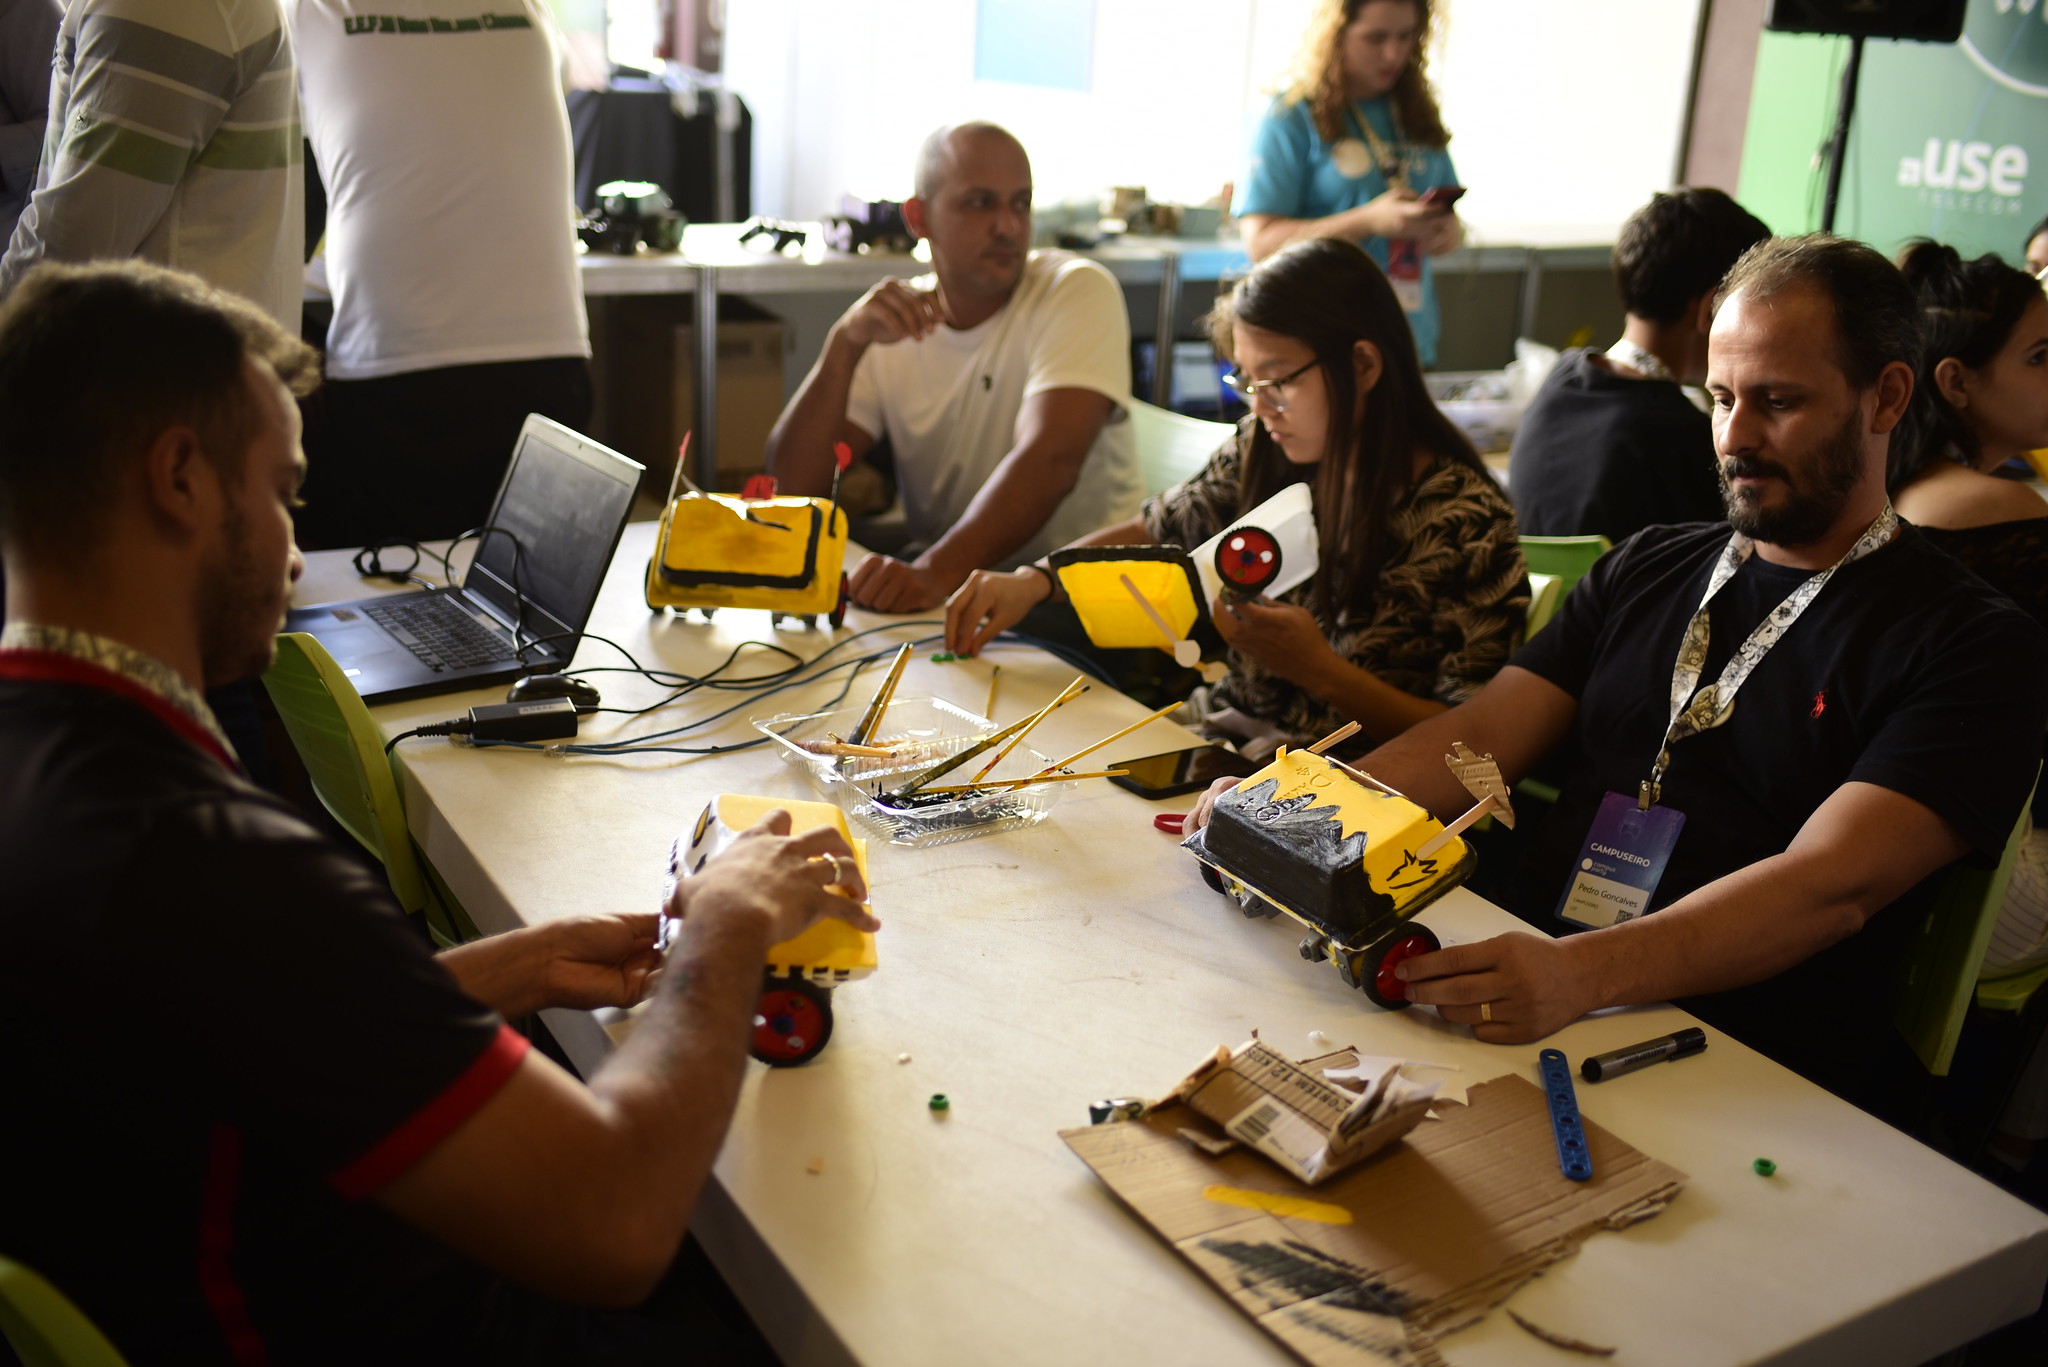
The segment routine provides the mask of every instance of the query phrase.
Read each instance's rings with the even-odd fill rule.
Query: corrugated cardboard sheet
[[[1140,1216],[1273,1336],[1311,1364],[1442,1364],[1435,1345],[1444,1334],[1476,1320],[1541,1269],[1567,1256],[1590,1234],[1655,1215],[1678,1193],[1686,1177],[1588,1122],[1585,1127],[1596,1175],[1587,1183],[1571,1182],[1560,1173],[1548,1109],[1540,1089],[1520,1077],[1502,1077],[1472,1087],[1469,1107],[1451,1107],[1378,1156],[1311,1190],[1247,1148],[1210,1157],[1179,1136],[1181,1128],[1221,1137],[1215,1125],[1183,1104],[1168,1105],[1136,1121],[1063,1131],[1062,1138]],[[1350,1213],[1350,1222],[1284,1217],[1204,1194],[1211,1189],[1309,1199]]]

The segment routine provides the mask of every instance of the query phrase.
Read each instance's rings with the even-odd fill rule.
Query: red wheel
[[[1204,862],[1198,861],[1198,868],[1205,883],[1215,891],[1227,895],[1227,889],[1220,873],[1210,865]]]
[[[799,978],[782,978],[768,977],[755,1014],[752,1056],[776,1068],[804,1064],[819,1053],[829,1040],[832,1028],[832,1012],[829,990]]]
[[[1395,930],[1360,955],[1352,956],[1345,977],[1361,988],[1374,1004],[1384,1009],[1398,1010],[1410,1007],[1406,983],[1395,975],[1396,966],[1407,959],[1434,952],[1441,947],[1440,940],[1426,927],[1411,923]]]
[[[850,601],[848,576],[842,572],[837,602],[827,617],[830,628],[837,629],[843,625],[847,609]]]
[[[1275,580],[1280,572],[1282,557],[1276,538],[1262,528],[1246,526],[1231,531],[1219,545],[1215,553],[1215,566],[1220,576],[1231,590],[1246,596],[1255,595]]]

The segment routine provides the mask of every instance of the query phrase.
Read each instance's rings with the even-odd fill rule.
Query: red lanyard
[[[95,688],[120,696],[141,705],[182,736],[207,752],[233,772],[240,768],[218,738],[195,719],[149,689],[113,671],[73,656],[44,650],[12,649],[0,651],[0,678],[69,684]]]

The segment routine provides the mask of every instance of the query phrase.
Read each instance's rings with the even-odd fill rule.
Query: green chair
[[[1932,1077],[1947,1076],[1967,1013],[1979,991],[1978,976],[1995,921],[2002,906],[2027,824],[2027,813],[2024,807],[1997,867],[1993,871],[1959,866],[1948,874],[1907,950],[1894,1022]]]
[[[2043,984],[2048,982],[2048,964],[2026,972],[2003,977],[1979,980],[1974,1002],[1979,1009],[2016,1015],[2025,1011]]]
[[[1236,432],[1233,424],[1201,420],[1133,399],[1127,405],[1134,446],[1145,494],[1151,496],[1182,482],[1200,471],[1212,456]]]
[[[1530,573],[1557,576],[1561,581],[1560,600],[1613,544],[1602,535],[1544,537],[1523,535],[1518,540]],[[1530,634],[1536,629],[1532,624]]]
[[[1557,575],[1531,571],[1529,575],[1531,594],[1527,613],[1524,640],[1531,638],[1539,632],[1555,614],[1563,595],[1563,579]]]
[[[127,1367],[126,1359],[86,1316],[64,1294],[32,1269],[0,1256],[0,1331],[25,1367]]]
[[[354,686],[316,638],[304,632],[279,635],[276,660],[262,680],[304,765],[314,791],[325,808],[350,835],[383,864],[394,895],[406,912],[422,914],[436,943],[443,947],[477,937],[472,924],[414,849],[397,783],[381,734]]]

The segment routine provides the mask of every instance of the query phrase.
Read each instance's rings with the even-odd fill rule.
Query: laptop
[[[619,542],[644,468],[639,464],[538,414],[527,416],[500,490],[484,525],[511,532],[484,534],[461,586],[293,609],[283,629],[313,633],[340,665],[369,704],[493,685],[525,674],[559,671],[571,661]]]

